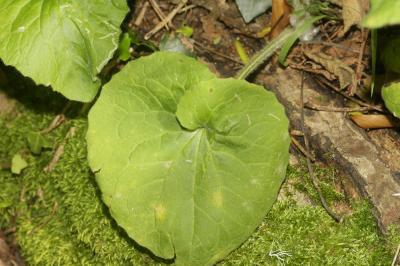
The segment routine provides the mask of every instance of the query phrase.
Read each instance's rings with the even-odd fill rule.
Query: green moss
[[[38,156],[31,155],[28,150],[25,138],[28,132],[45,128],[53,118],[56,111],[62,109],[63,100],[52,94],[42,99],[34,92],[21,94],[17,109],[19,114],[0,120],[0,162],[8,161],[17,151],[25,154],[29,165],[21,175],[12,175],[9,170],[0,170],[0,228],[17,227],[16,236],[24,258],[31,265],[160,265],[168,263],[154,258],[145,250],[139,247],[115,224],[102,202],[92,173],[87,165],[85,135],[87,123],[83,118],[71,118],[47,136],[55,147],[62,142],[70,127],[76,128],[76,134],[66,142],[64,153],[53,172],[45,173],[43,169],[53,157],[53,150],[44,151]],[[285,185],[286,197],[277,203],[251,238],[219,265],[277,265],[284,262],[293,265],[388,265],[400,239],[399,229],[392,227],[387,238],[380,236],[372,215],[370,206],[364,201],[352,203],[353,212],[342,225],[335,223],[320,206],[298,204],[294,197],[295,191],[288,186],[308,193],[313,202],[319,202],[311,185],[304,167],[289,168]],[[320,180],[322,189],[330,204],[338,202],[346,202],[345,196],[334,188],[338,177],[332,169],[318,168],[317,175]],[[41,105],[50,100],[59,104]]]

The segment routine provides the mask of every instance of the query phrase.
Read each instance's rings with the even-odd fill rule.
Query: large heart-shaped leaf
[[[390,84],[383,87],[382,92],[382,97],[384,101],[386,106],[393,114],[395,116],[400,118],[400,82],[395,82]]]
[[[236,0],[236,3],[246,23],[250,22],[252,19],[261,14],[265,12],[272,4],[272,0]]]
[[[87,135],[89,163],[96,176],[104,200],[118,224],[125,229],[128,235],[160,257],[175,258],[178,265],[212,265],[241,244],[257,227],[275,200],[286,170],[289,143],[288,124],[283,108],[272,93],[261,87],[242,80],[218,79],[204,66],[193,59],[176,53],[160,52],[131,62],[106,85],[89,115],[89,127]]]
[[[37,83],[52,87],[70,99],[87,102],[92,100],[100,87],[100,81],[96,76],[112,56],[113,52],[118,46],[118,40],[120,32],[120,25],[128,10],[126,0],[88,0],[84,1],[76,0],[61,0],[57,1],[45,0],[0,0],[0,57],[6,64],[15,66],[23,75],[30,77]]]

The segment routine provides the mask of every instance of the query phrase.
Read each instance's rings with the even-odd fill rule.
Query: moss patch
[[[94,178],[87,164],[85,137],[87,123],[85,118],[70,118],[61,126],[46,136],[54,144],[54,149],[45,151],[38,156],[32,155],[27,148],[26,137],[29,132],[45,128],[66,103],[63,99],[52,93],[37,93],[39,89],[27,91],[25,84],[13,84],[13,91],[5,89],[7,93],[18,97],[16,112],[0,119],[0,162],[8,162],[17,151],[24,155],[30,165],[19,175],[12,175],[8,169],[0,170],[0,228],[16,228],[16,233],[8,237],[15,237],[20,246],[24,259],[31,265],[158,265],[172,263],[155,259],[145,250],[139,247],[115,224],[102,202]],[[250,239],[223,261],[219,265],[276,265],[285,263],[292,265],[389,265],[397,245],[400,241],[399,232],[393,228],[389,236],[384,237],[379,234],[368,204],[364,201],[350,202],[352,213],[343,224],[336,224],[321,207],[297,203],[294,194],[300,191],[309,193],[311,200],[317,202],[315,193],[308,183],[305,168],[301,166],[297,168],[289,168],[287,179],[283,189],[290,192],[276,204]],[[341,202],[349,203],[341,192],[336,192],[334,179],[338,177],[328,169],[319,169],[319,175],[322,181],[322,188],[330,204]],[[76,131],[75,136],[66,141],[63,154],[54,171],[46,174],[43,170],[52,158],[55,148],[63,142],[68,130],[73,127]]]

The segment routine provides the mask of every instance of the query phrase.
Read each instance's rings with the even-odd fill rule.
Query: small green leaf
[[[392,25],[400,24],[400,1],[396,0],[372,0],[371,3],[371,9],[369,13],[365,18],[363,22],[363,26],[370,28],[380,28],[385,26]]]
[[[181,26],[179,29],[176,30],[177,33],[180,33],[186,37],[189,38],[193,35],[193,28],[186,25]]]
[[[272,0],[236,0],[236,3],[246,23],[250,22],[252,19],[261,14],[265,12],[272,4]]]
[[[283,45],[279,54],[279,61],[283,66],[287,66],[286,62],[285,61],[288,54],[291,48],[301,35],[312,27],[313,23],[325,17],[324,15],[320,15],[322,16],[310,17],[307,18],[297,26],[295,30],[292,34],[285,42]]]
[[[123,61],[126,61],[130,59],[131,58],[130,49],[131,43],[131,39],[129,33],[124,33],[119,44],[118,53],[119,51],[119,56],[118,58]]]
[[[155,255],[170,259],[175,258],[176,265],[212,265],[223,258],[249,237],[265,216],[277,197],[277,193],[285,175],[290,139],[288,133],[288,122],[282,106],[273,94],[262,87],[242,80],[228,79],[218,79],[203,65],[191,58],[178,53],[157,52],[150,56],[129,62],[103,89],[99,98],[89,113],[89,126],[87,134],[88,158],[91,169],[96,172],[96,179],[102,193],[102,197],[115,220],[136,242],[152,251]]]
[[[92,0],[88,1],[70,0],[49,1],[45,0],[0,0],[0,57],[5,64],[14,66],[24,75],[33,79],[36,83],[51,87],[71,100],[90,102],[96,95],[101,83],[97,75],[113,55],[114,51],[118,48],[118,40],[120,33],[120,25],[128,11],[126,0]]]
[[[382,92],[382,97],[384,101],[386,106],[393,114],[395,116],[400,118],[400,82],[395,82],[383,87]]]
[[[236,39],[234,43],[236,51],[239,56],[241,60],[244,64],[248,64],[249,62],[249,58],[245,49],[240,41],[240,40]]]
[[[30,132],[27,137],[28,146],[30,150],[33,154],[37,155],[41,153],[42,149],[46,148],[50,148],[53,146],[49,142],[41,133],[37,132]]]
[[[13,201],[11,200],[1,200],[0,203],[0,209],[4,209],[12,206],[13,205]]]
[[[11,172],[15,174],[20,174],[22,170],[28,166],[28,164],[22,157],[19,153],[13,156],[11,166]]]

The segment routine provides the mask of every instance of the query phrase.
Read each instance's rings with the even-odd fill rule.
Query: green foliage
[[[320,16],[313,16],[306,18],[297,25],[294,32],[286,39],[279,54],[279,61],[282,65],[286,66],[287,65],[285,62],[287,56],[290,50],[299,37],[311,28],[312,28],[314,22],[315,22],[325,17],[326,16],[322,15]]]
[[[213,265],[239,246],[255,229],[274,202],[286,170],[289,143],[288,122],[282,107],[273,94],[261,87],[242,80],[218,79],[203,65],[181,54],[160,52],[131,62],[107,84],[89,114],[89,127],[87,137],[89,162],[94,172],[105,202],[116,221],[133,239],[159,256],[168,259],[175,258],[178,265]]]
[[[369,13],[366,17],[363,22],[363,26],[370,28],[379,28],[390,25],[400,24],[400,1],[396,0],[371,0],[371,9]]]
[[[400,73],[400,37],[396,36],[392,36],[391,38],[386,38],[380,42],[380,59],[385,68],[386,73],[387,72],[391,72]]]
[[[84,1],[74,0],[51,1],[43,0],[0,0],[0,57],[5,64],[15,66],[22,74],[31,78],[38,84],[50,86],[55,90],[72,100],[87,102],[91,101],[96,95],[101,83],[97,75],[112,56],[117,47],[120,31],[119,27],[127,12],[128,8],[125,0],[117,0],[113,1],[97,0]]]
[[[236,3],[246,23],[250,22],[252,19],[265,12],[272,4],[272,0],[236,0]]]
[[[130,51],[131,45],[131,39],[129,33],[124,33],[121,38],[118,49],[118,58],[123,61],[126,61],[130,59],[131,57]]]
[[[60,142],[70,127],[76,127],[76,135],[66,143],[65,150],[53,173],[43,173],[43,168],[53,156],[51,151],[44,150],[40,156],[28,156],[30,166],[17,178],[13,177],[9,170],[0,170],[0,228],[18,227],[16,235],[24,259],[32,266],[41,265],[167,265],[171,262],[153,260],[143,249],[137,246],[114,222],[100,198],[100,194],[86,160],[86,147],[85,136],[88,122],[84,119],[71,119],[48,135],[50,142]],[[291,256],[282,256],[287,265],[390,265],[400,235],[399,230],[394,227],[390,228],[389,236],[386,241],[379,234],[369,205],[363,202],[353,204],[353,214],[347,218],[343,224],[337,224],[319,206],[305,205],[289,195],[275,204],[260,226],[243,245],[232,253],[218,265],[279,265],[279,259],[272,255],[285,250]],[[47,112],[39,114],[38,110],[44,106],[29,107],[28,101],[40,102],[41,98],[32,98],[32,94],[21,94],[26,100],[19,98],[19,102],[26,102],[25,107],[17,107],[21,114],[11,121],[6,121],[7,127],[0,123],[0,160],[10,157],[16,151],[26,148],[25,136],[33,130],[37,131],[47,126],[53,118],[52,108],[47,106]],[[300,183],[307,174],[305,166],[300,169],[289,167],[287,181],[283,186],[283,191],[288,191],[290,184]],[[336,177],[331,177],[332,171],[318,170],[319,176],[326,175],[327,184]],[[18,217],[15,224],[13,219],[18,212]],[[54,102],[61,100],[52,96]]]
[[[179,33],[188,38],[192,37],[193,33],[193,31],[194,31],[192,27],[186,25],[182,25],[179,29],[176,30],[177,33]]]
[[[52,147],[51,143],[44,137],[42,133],[38,132],[30,132],[27,136],[27,140],[28,146],[31,152],[34,154],[39,155],[42,150],[43,149]]]
[[[387,85],[383,87],[382,92],[382,97],[384,101],[387,108],[392,112],[394,116],[399,117],[400,117],[400,82],[394,82],[392,83]]]
[[[21,154],[18,153],[13,156],[11,164],[11,172],[15,174],[20,174],[22,170],[28,166],[28,164],[25,159],[22,158]]]

